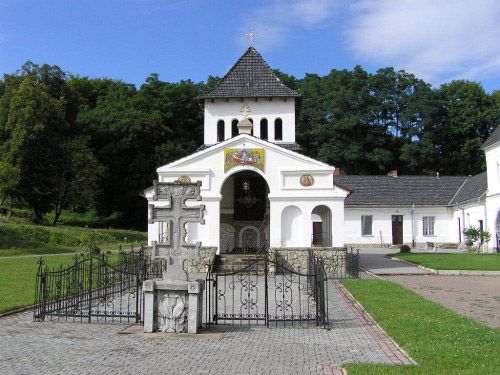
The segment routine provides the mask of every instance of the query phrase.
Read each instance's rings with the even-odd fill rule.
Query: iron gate
[[[43,321],[48,318],[58,320],[86,322],[133,322],[142,323],[143,310],[142,289],[142,282],[147,279],[160,276],[164,267],[164,263],[157,260],[153,261],[142,247],[139,251],[119,252],[117,260],[111,260],[105,255],[94,255],[90,253],[81,257],[76,255],[72,265],[66,268],[49,269],[41,258],[39,262],[39,266],[36,278],[36,285],[34,309],[34,321]]]
[[[223,273],[214,271],[211,264],[207,273],[205,291],[205,323],[209,326],[220,324],[233,324],[264,325],[268,327],[272,324],[279,326],[311,324],[327,328],[329,324],[328,315],[328,285],[323,260],[309,252],[307,269],[302,271],[296,269],[288,263],[287,259],[283,257],[271,257],[267,254],[259,258],[242,268]]]

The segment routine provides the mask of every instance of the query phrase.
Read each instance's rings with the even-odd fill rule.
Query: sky
[[[141,85],[150,73],[159,73],[160,79],[173,82],[185,79],[204,81],[210,75],[223,76],[250,44],[246,34],[251,30],[255,31],[254,45],[271,67],[300,78],[306,73],[328,74],[331,69],[351,69],[358,64],[370,72],[389,65],[413,73],[436,87],[453,79],[467,79],[481,82],[487,91],[500,90],[500,0],[252,0],[36,0],[0,0],[0,73],[13,73],[27,60],[59,66],[64,70],[82,76],[111,78]]]

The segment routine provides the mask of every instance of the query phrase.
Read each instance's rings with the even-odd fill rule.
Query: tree
[[[54,187],[55,191],[53,204],[54,216],[52,226],[56,225],[64,208],[71,204],[73,211],[87,211],[92,209],[99,185],[99,180],[102,176],[104,172],[102,165],[98,162],[88,144],[88,139],[80,136],[79,138],[66,140],[63,145],[63,150],[64,154],[60,157],[61,164],[57,174],[54,179]]]
[[[0,205],[4,205],[7,196],[13,194],[19,182],[20,178],[20,173],[19,169],[4,161],[0,161]]]
[[[6,130],[9,134],[9,138],[4,145],[6,160],[18,169],[20,173],[19,185],[15,191],[15,196],[27,203],[33,210],[33,218],[35,222],[41,223],[44,213],[49,211],[54,197],[53,178],[57,173],[60,166],[59,159],[62,153],[61,146],[61,134],[67,126],[65,119],[63,103],[59,100],[52,98],[41,83],[30,76],[26,76],[12,97],[10,104],[6,126]]]

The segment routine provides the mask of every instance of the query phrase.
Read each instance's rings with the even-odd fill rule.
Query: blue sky
[[[74,0],[56,1],[0,0],[0,73],[14,72],[27,60],[58,65],[65,70],[82,76],[115,78],[140,85],[151,72],[159,73],[162,80],[173,81],[188,79],[203,81],[210,75],[223,75],[249,45],[244,33],[252,27],[257,35],[254,44],[271,66],[298,77],[307,72],[325,74],[332,69],[350,69],[358,63],[371,72],[388,65],[412,72],[436,86],[452,79],[465,78],[481,82],[488,91],[500,89],[500,0],[397,0],[274,0],[262,1],[237,0]]]

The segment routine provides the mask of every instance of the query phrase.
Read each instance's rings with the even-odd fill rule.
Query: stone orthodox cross
[[[166,222],[167,233],[162,233],[160,242],[152,241],[153,250],[152,253],[153,258],[162,258],[167,260],[167,268],[162,277],[168,280],[187,280],[187,275],[183,268],[184,261],[190,259],[199,259],[199,252],[200,242],[193,244],[186,243],[185,239],[187,234],[186,229],[186,224],[190,222],[204,224],[203,212],[204,212],[205,205],[191,206],[186,206],[186,200],[191,199],[201,200],[200,189],[201,185],[201,181],[194,183],[186,183],[174,182],[160,183],[154,180],[154,185],[155,193],[152,200],[161,200],[169,202],[169,206],[161,207],[153,205],[149,205],[149,223],[160,222]]]

